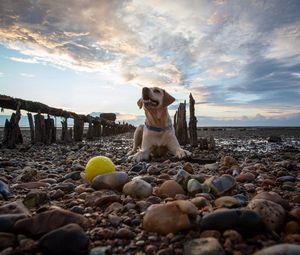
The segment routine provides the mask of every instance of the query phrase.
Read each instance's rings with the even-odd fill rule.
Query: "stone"
[[[106,255],[108,250],[110,250],[110,247],[108,246],[97,246],[99,247],[95,247],[90,250],[89,255]]]
[[[193,239],[189,241],[184,244],[184,254],[187,255],[225,255],[225,252],[221,245],[217,239],[212,237],[209,237],[205,238],[201,238]]]
[[[23,214],[27,216],[29,216],[31,214],[30,212],[23,203],[22,201],[18,200],[19,201],[12,202],[1,206],[0,209],[0,214]]]
[[[62,180],[72,179],[73,180],[80,180],[82,178],[81,173],[84,169],[84,167],[82,167],[82,169],[78,171],[75,171],[68,173],[62,177]]]
[[[24,214],[1,214],[0,217],[0,232],[12,232],[16,221],[17,221],[26,217],[26,215]]]
[[[205,163],[204,168],[210,171],[218,171],[219,167],[218,163],[213,163],[209,164],[206,164]]]
[[[284,232],[288,234],[295,234],[300,233],[300,228],[299,224],[295,221],[290,221],[286,223],[284,228]]]
[[[50,200],[48,195],[46,192],[39,190],[31,190],[26,196],[23,201],[23,202],[26,207],[31,209],[32,208],[37,207],[49,202]]]
[[[207,207],[211,207],[211,205],[209,201],[204,197],[196,197],[192,199],[191,202],[199,209],[209,206]]]
[[[175,233],[181,230],[189,229],[193,226],[196,219],[197,211],[197,207],[189,201],[181,200],[176,200],[176,201],[165,203],[167,204],[155,204],[150,206],[146,212],[143,219],[143,227],[146,231],[150,232],[154,232],[165,235],[171,233]]]
[[[232,167],[232,166],[237,164],[236,160],[232,157],[230,156],[226,156],[222,158],[221,161],[221,165],[228,168]]]
[[[67,194],[73,192],[75,189],[75,185],[73,183],[67,182],[62,182],[64,183],[60,183],[54,186],[53,189],[58,190],[60,190]]]
[[[255,175],[249,172],[245,172],[247,173],[242,173],[242,174],[235,177],[235,180],[238,182],[244,183],[246,182],[250,182],[254,180],[255,180]]]
[[[132,239],[136,236],[135,233],[128,228],[123,228],[119,229],[116,233],[116,237],[118,238],[127,239]]]
[[[23,169],[21,174],[16,178],[16,181],[27,182],[35,181],[37,177],[37,171],[36,169],[32,169],[32,168],[28,166]]]
[[[293,209],[289,212],[289,217],[296,221],[300,224],[300,207],[297,207]]]
[[[229,175],[226,174],[219,177],[214,177],[214,176],[206,180],[205,182],[211,189],[212,193],[216,196],[222,196],[229,192],[230,191],[236,186],[236,182],[234,178],[230,175]]]
[[[146,171],[147,166],[146,165],[145,163],[139,163],[135,165],[130,169],[129,173],[130,172],[137,173],[142,174],[140,173],[145,173]]]
[[[184,162],[183,169],[184,170],[189,173],[192,174],[194,173],[193,165],[189,162],[186,162],[185,164]]]
[[[277,244],[263,249],[254,253],[253,255],[296,255],[300,254],[300,245],[292,244]]]
[[[43,236],[39,241],[39,246],[43,253],[48,254],[55,254],[59,255],[68,254],[80,255],[81,254],[87,254],[88,251],[89,239],[83,229],[77,224],[69,224],[51,231]]]
[[[232,208],[240,207],[241,205],[238,199],[235,198],[231,196],[223,196],[219,198],[218,198],[214,201],[214,205],[217,207],[221,207]]]
[[[48,183],[42,182],[36,181],[38,182],[29,182],[17,184],[13,185],[13,188],[18,189],[36,189],[44,187],[50,188],[48,187],[52,186]]]
[[[261,199],[253,199],[248,203],[248,208],[258,213],[262,217],[265,224],[268,228],[269,230],[274,231],[280,231],[282,228],[285,221],[286,215],[284,208],[280,205],[269,200]]]
[[[2,195],[2,196],[6,201],[9,197],[10,195],[11,197],[11,192],[8,184],[1,180],[0,181],[0,195]]]
[[[191,195],[195,195],[195,194],[203,192],[203,187],[202,187],[203,185],[198,181],[194,179],[190,179],[187,184],[187,189],[188,193],[193,194]]]
[[[127,173],[123,172],[112,172],[114,173],[110,173],[96,176],[93,180],[92,183],[92,188],[96,189],[94,190],[107,189],[117,190],[121,191],[122,190],[124,185],[129,181],[129,177]]]
[[[186,171],[182,169],[180,170],[179,170],[177,174],[175,176],[175,178],[174,176],[176,182],[180,184],[183,188],[184,189],[186,190],[188,181],[192,178],[192,175]]]
[[[277,177],[276,182],[294,182],[298,179],[296,177],[292,176],[282,176],[278,178]]]
[[[17,240],[15,235],[10,233],[0,232],[0,252],[3,248],[4,249],[8,247],[13,246],[16,244]]]
[[[246,234],[251,234],[263,232],[266,228],[263,221],[262,217],[257,213],[255,211],[243,209],[229,209],[225,210],[215,211],[205,215],[202,219],[200,223],[200,228],[204,230],[206,229],[223,231],[229,229],[233,229]]]
[[[280,205],[285,209],[290,211],[291,207],[289,203],[286,199],[283,199],[280,195],[276,193],[271,191],[272,192],[262,192],[256,195],[253,199],[265,199],[271,201]]]
[[[83,227],[87,225],[87,220],[82,215],[78,214],[59,208],[54,209],[50,210],[37,214],[30,218],[21,219],[17,221],[14,227],[14,231],[17,233],[24,234],[30,236],[40,236],[51,231],[55,229],[71,223],[77,223]]]
[[[159,175],[161,172],[161,170],[155,166],[152,165],[147,168],[147,173],[150,175]]]
[[[176,194],[185,194],[185,191],[183,189],[176,181],[172,180],[167,180],[157,189],[157,193],[160,197],[161,196],[165,195],[169,197],[173,197],[174,198]]]
[[[152,188],[151,184],[148,183],[141,179],[137,178],[125,184],[123,188],[123,193],[127,195],[129,195],[136,198],[145,198],[149,197],[152,193],[153,188]]]
[[[281,143],[282,142],[282,138],[279,136],[277,136],[273,135],[269,137],[268,140],[269,143]]]

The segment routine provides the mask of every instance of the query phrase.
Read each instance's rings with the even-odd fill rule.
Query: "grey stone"
[[[97,190],[104,189],[113,189],[121,191],[124,185],[128,182],[129,178],[127,173],[123,172],[112,172],[114,173],[110,173],[96,176],[93,180],[92,183],[92,187]]]
[[[217,239],[212,237],[208,237],[206,238],[202,238],[194,239],[185,243],[184,246],[184,255],[225,255],[225,251],[224,250]]]
[[[152,185],[139,178],[137,178],[125,184],[123,188],[123,193],[127,195],[131,195],[133,197],[140,198],[144,198],[149,197],[152,193],[153,190]]]

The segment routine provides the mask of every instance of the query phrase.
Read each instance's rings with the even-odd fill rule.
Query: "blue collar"
[[[144,124],[147,129],[151,131],[160,132],[166,131],[172,129],[172,124],[171,124],[167,127],[166,128],[162,128],[151,126],[149,126],[149,125],[145,123],[146,124]]]

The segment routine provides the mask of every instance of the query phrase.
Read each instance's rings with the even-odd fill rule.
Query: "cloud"
[[[13,57],[8,58],[13,61],[27,63],[29,63],[34,64],[39,62],[35,59],[33,58],[25,58]]]
[[[26,78],[33,78],[36,76],[34,74],[26,73],[20,73],[20,75]]]

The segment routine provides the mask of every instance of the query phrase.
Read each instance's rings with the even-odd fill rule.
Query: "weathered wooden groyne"
[[[88,130],[86,136],[87,139],[92,139],[110,135],[133,131],[135,127],[127,123],[115,123],[116,117],[115,113],[103,113],[98,117],[94,117],[89,115],[77,114],[77,113],[49,106],[43,103],[15,98],[4,95],[0,95],[0,108],[14,110],[17,112],[12,113],[10,120],[6,120],[4,131],[3,139],[2,143],[9,148],[15,148],[15,144],[23,143],[23,139],[19,123],[21,116],[21,110],[27,111],[27,114],[30,128],[31,140],[31,144],[50,144],[56,142],[56,127],[53,117],[63,117],[61,136],[60,140],[66,143],[74,141],[82,141],[83,139],[84,124],[88,122]],[[68,128],[68,124],[67,120],[70,118],[73,119],[74,123],[73,127]],[[33,117],[32,113],[36,113]],[[47,115],[46,119],[44,115]]]

